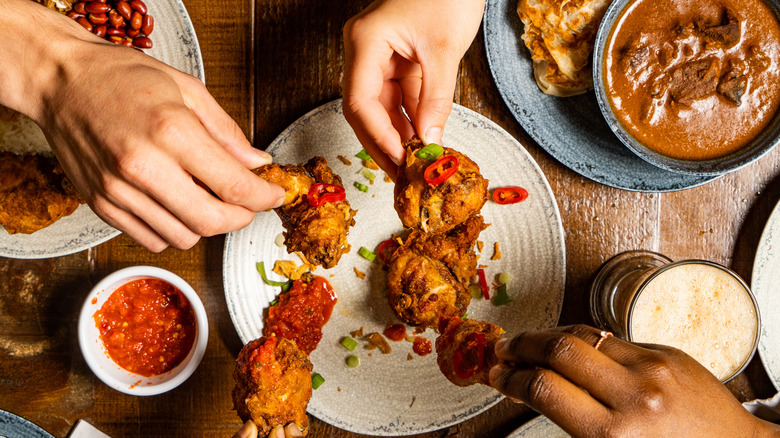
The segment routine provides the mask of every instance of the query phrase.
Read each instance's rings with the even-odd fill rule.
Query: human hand
[[[293,423],[289,423],[286,427],[277,426],[269,433],[268,438],[297,438],[303,436],[298,426]],[[249,419],[242,427],[232,438],[256,438],[258,435],[258,431],[256,425]]]
[[[472,42],[479,27],[485,2],[481,0],[376,0],[363,11],[348,21],[344,28],[345,57],[344,92],[344,114],[360,142],[381,168],[394,178],[398,165],[403,161],[404,153],[401,143],[417,133],[425,144],[440,143],[444,125],[451,110],[459,62]]]
[[[152,251],[160,251],[170,245],[183,249],[191,247],[202,237],[233,231],[247,225],[256,212],[281,205],[284,190],[258,178],[247,170],[271,162],[270,155],[253,149],[237,125],[217,103],[198,79],[174,69],[138,51],[111,44],[89,33],[66,17],[33,4],[46,32],[36,31],[39,36],[58,35],[46,40],[50,46],[40,51],[42,63],[31,67],[39,68],[41,78],[49,81],[48,85],[33,85],[26,99],[18,102],[17,109],[29,116],[40,125],[66,173],[93,210],[106,222],[119,229]],[[48,78],[46,73],[52,70],[58,72]]]
[[[573,436],[603,437],[620,436],[706,436],[711,437],[768,436],[775,426],[758,419],[747,412],[725,386],[694,359],[679,350],[661,345],[633,344],[614,337],[605,338],[597,351],[594,347],[600,336],[600,330],[582,325],[524,333],[496,344],[496,355],[505,363],[497,365],[490,372],[490,383],[506,396],[521,400],[556,423]]]

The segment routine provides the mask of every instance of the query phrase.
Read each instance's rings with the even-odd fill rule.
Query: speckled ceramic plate
[[[774,209],[765,227],[760,240],[755,257],[752,275],[751,286],[759,306],[762,324],[758,350],[767,373],[776,389],[780,390],[780,318],[776,318],[780,313],[780,257],[780,202]]]
[[[396,436],[427,432],[453,425],[476,415],[497,403],[503,397],[493,389],[479,385],[463,388],[452,385],[439,371],[434,354],[422,357],[413,354],[410,341],[391,342],[392,352],[386,355],[363,348],[364,341],[352,354],[339,343],[341,338],[362,327],[365,333],[382,331],[387,323],[395,320],[383,294],[386,277],[378,258],[372,263],[356,254],[361,246],[374,250],[393,233],[401,231],[402,226],[393,207],[393,184],[384,181],[381,170],[366,194],[354,188],[353,182],[369,183],[360,173],[361,163],[353,155],[362,149],[341,112],[341,100],[322,106],[299,119],[278,137],[268,149],[278,163],[301,163],[316,155],[325,157],[335,172],[342,177],[351,206],[357,210],[356,223],[348,235],[352,250],[342,257],[338,266],[329,270],[318,269],[315,273],[324,276],[332,283],[339,297],[331,319],[325,328],[323,339],[311,357],[315,370],[327,380],[314,394],[309,405],[309,413],[339,428],[367,435]],[[496,307],[481,298],[473,300],[467,312],[473,318],[498,323],[509,333],[555,326],[559,318],[564,291],[565,263],[562,224],[553,193],[536,163],[514,139],[492,122],[465,108],[456,105],[446,126],[443,143],[468,155],[480,166],[482,174],[490,180],[490,188],[511,185],[523,185],[531,194],[526,201],[512,205],[486,204],[481,213],[490,225],[479,237],[485,244],[481,260],[489,277],[505,272],[510,273],[509,294],[515,301],[508,306]],[[283,229],[275,212],[259,213],[248,227],[228,235],[225,245],[223,274],[227,305],[237,332],[245,343],[262,335],[264,311],[280,289],[264,285],[255,268],[255,262],[264,261],[268,265],[279,259],[298,259],[273,243]],[[360,359],[359,368],[347,368],[344,360],[355,353]],[[491,261],[495,241],[500,242],[501,260]],[[353,160],[350,167],[336,158],[339,153]],[[357,278],[354,268],[368,274],[364,280]],[[434,342],[434,333],[430,329],[423,335]]]
[[[582,95],[564,98],[559,98],[542,93],[534,80],[530,55],[521,38],[523,26],[516,12],[517,0],[492,0],[487,2],[483,24],[485,44],[490,67],[498,89],[513,115],[535,141],[562,164],[585,177],[605,185],[621,189],[646,192],[674,191],[697,186],[713,180],[719,176],[704,177],[674,173],[656,167],[639,158],[623,145],[610,129],[599,109],[595,94],[591,91]]]
[[[542,414],[522,426],[511,433],[507,438],[567,438],[570,436],[563,430]]]
[[[45,258],[62,256],[88,249],[117,236],[121,232],[103,222],[87,205],[81,205],[73,214],[58,221],[46,228],[31,234],[8,234],[0,225],[0,257],[27,259]],[[204,80],[205,76],[199,45],[191,21],[181,0],[146,0],[149,12],[155,19],[155,28],[151,37],[155,47],[144,52],[178,69]]]
[[[40,427],[21,417],[6,411],[0,410],[0,438],[53,438],[53,436]]]

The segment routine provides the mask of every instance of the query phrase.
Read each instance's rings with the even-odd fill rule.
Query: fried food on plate
[[[534,66],[534,75],[538,86],[543,92],[556,96],[563,97],[581,94],[593,88],[591,57],[597,30],[611,0],[576,0],[572,1],[554,0],[520,0],[517,7],[517,12],[524,25],[523,40],[530,51]]]
[[[415,154],[425,146],[418,138],[413,138],[404,144],[406,151],[406,160],[399,168],[395,190],[395,208],[403,225],[407,228],[428,233],[438,233],[450,230],[481,210],[488,197],[488,180],[483,178],[476,163],[461,153],[449,148],[443,148],[444,153],[432,159],[422,159]]]
[[[59,164],[54,159],[36,155],[18,155],[8,152],[0,152],[0,223],[9,234],[21,233],[29,234],[44,228],[75,211],[78,206],[84,201],[65,175]]]
[[[308,420],[306,408],[312,393],[311,371],[312,365],[307,355],[298,348],[294,341],[273,337],[262,337],[245,345],[237,357],[233,377],[236,384],[232,392],[234,407],[243,421],[252,420],[257,426],[261,437],[266,437],[275,426],[295,423],[306,436],[308,430]]]
[[[442,373],[454,384],[460,386],[468,386],[476,383],[480,383],[489,386],[489,371],[498,361],[494,349],[497,342],[504,330],[489,322],[442,316],[438,323],[440,335],[436,339],[435,346],[437,354],[437,362]]]
[[[475,215],[459,226],[447,233],[433,234],[422,233],[418,231],[412,232],[402,246],[393,252],[390,259],[390,266],[387,278],[387,297],[392,310],[403,322],[422,329],[435,326],[440,315],[461,317],[464,313],[472,297],[467,287],[471,279],[476,273],[476,256],[474,252],[474,245],[481,230],[486,227],[481,216]]]
[[[349,228],[355,224],[354,217],[356,213],[345,198],[345,193],[340,177],[334,174],[323,157],[314,157],[302,166],[270,164],[252,171],[262,178],[279,185],[285,189],[285,200],[283,205],[275,210],[281,219],[285,229],[284,242],[289,253],[300,251],[310,263],[330,268],[335,267],[341,256],[350,249],[347,239]]]

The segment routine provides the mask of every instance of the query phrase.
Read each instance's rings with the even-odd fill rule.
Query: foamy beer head
[[[701,261],[684,261],[665,266],[647,279],[639,288],[633,299],[627,321],[628,339],[635,342],[661,344],[675,347],[687,353],[703,365],[722,381],[728,380],[742,370],[754,353],[758,342],[759,324],[759,313],[754,298],[745,283],[732,272],[713,263]]]

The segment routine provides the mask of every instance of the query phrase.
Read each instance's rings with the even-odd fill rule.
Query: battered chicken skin
[[[355,224],[354,218],[356,211],[352,210],[347,200],[326,203],[317,207],[311,206],[307,200],[307,193],[314,183],[334,184],[343,187],[340,177],[334,174],[323,157],[314,157],[302,166],[270,164],[252,171],[262,178],[279,185],[285,189],[285,200],[283,205],[275,210],[281,219],[285,230],[284,234],[286,249],[291,253],[300,251],[310,263],[323,266],[327,269],[336,266],[341,256],[351,250],[346,238],[349,228]]]
[[[495,354],[495,344],[504,332],[500,327],[488,322],[442,316],[439,322],[439,330],[440,334],[437,338],[435,344],[437,355],[437,362],[442,373],[454,384],[458,386],[468,386],[479,383],[489,386],[489,370],[500,361]]]
[[[85,202],[72,185],[56,160],[36,155],[18,155],[4,151],[0,156],[0,223],[9,234],[21,233],[29,234],[49,226],[61,218],[72,214],[80,204]]]
[[[481,216],[475,215],[459,226],[447,233],[435,234],[428,234],[417,231],[411,233],[403,245],[390,256],[390,267],[387,278],[387,296],[389,304],[398,318],[404,322],[423,330],[429,327],[435,327],[440,315],[459,317],[464,314],[471,298],[468,288],[471,279],[476,273],[476,256],[473,248],[479,234],[486,226]]]
[[[295,423],[306,437],[308,431],[308,418],[306,412],[307,405],[312,394],[311,372],[312,365],[307,355],[298,348],[294,341],[272,337],[263,337],[250,342],[243,347],[237,358],[233,375],[236,385],[232,392],[234,407],[244,423],[250,419],[257,425],[260,437],[266,437],[275,426]]]
[[[464,155],[450,148],[444,148],[444,153],[436,159],[426,160],[416,157],[415,153],[425,146],[417,137],[405,142],[406,156],[405,162],[399,167],[395,189],[395,208],[405,228],[420,230],[430,233],[436,233],[448,231],[480,211],[488,197],[488,180],[483,178],[476,163]],[[457,171],[445,181],[435,185],[426,182],[424,177],[425,169],[439,159],[446,156],[454,156],[459,164]]]

